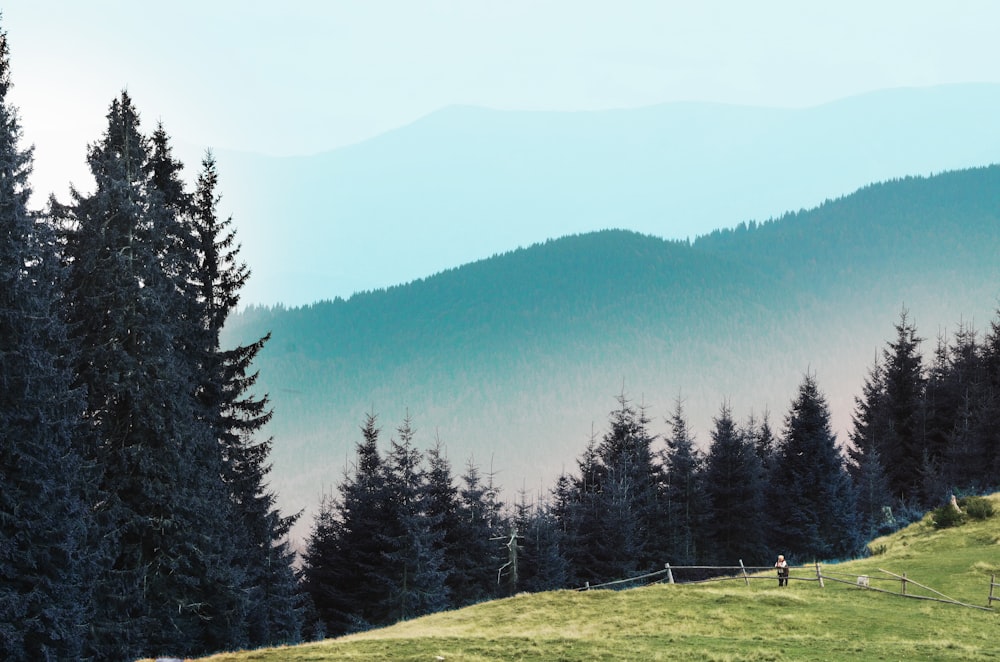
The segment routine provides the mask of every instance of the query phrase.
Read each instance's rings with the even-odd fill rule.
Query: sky
[[[156,3],[145,0],[3,0],[2,27],[8,33],[14,87],[9,98],[20,110],[25,143],[35,145],[35,191],[64,198],[70,182],[87,191],[86,146],[100,137],[110,101],[124,88],[133,97],[147,129],[160,120],[177,145],[200,152],[209,147],[279,156],[313,154],[363,140],[454,104],[516,110],[589,110],[638,107],[674,101],[708,101],[774,107],[806,107],[878,89],[966,82],[1000,82],[1000,42],[993,31],[1000,22],[1000,4],[989,0],[948,2],[844,0],[834,3],[641,0],[505,0],[501,2],[396,0],[174,0]]]

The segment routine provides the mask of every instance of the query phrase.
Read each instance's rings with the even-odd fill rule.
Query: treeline
[[[441,444],[423,453],[415,447],[412,421],[405,420],[384,450],[374,413],[364,423],[355,461],[335,493],[323,502],[297,575],[286,536],[296,517],[280,514],[267,484],[271,441],[263,432],[272,415],[267,397],[255,394],[255,364],[269,336],[226,349],[219,336],[248,276],[229,220],[218,218],[217,169],[210,154],[203,160],[193,192],[186,187],[163,126],[145,135],[132,100],[124,92],[110,104],[106,130],[87,150],[94,192],[74,192],[66,204],[51,198],[43,212],[29,210],[32,151],[22,146],[18,113],[7,101],[10,79],[6,34],[0,32],[0,441],[0,655],[4,660],[125,659],[164,654],[191,656],[214,651],[300,641],[302,637],[353,631],[516,592],[578,586],[629,577],[670,564],[767,563],[780,551],[793,562],[857,555],[868,536],[899,526],[949,494],[994,489],[1000,465],[1000,321],[981,339],[966,326],[951,340],[940,338],[931,363],[924,363],[916,330],[905,314],[859,395],[849,448],[838,447],[816,377],[806,374],[776,433],[766,417],[738,421],[723,403],[704,451],[697,446],[678,401],[665,439],[651,433],[647,412],[621,394],[604,435],[596,436],[543,499],[502,501],[492,478],[471,461],[457,481]],[[726,280],[706,272],[691,282],[707,291]]]
[[[312,601],[318,632],[335,635],[517,592],[585,586],[639,576],[671,565],[769,565],[780,552],[794,564],[865,554],[864,542],[911,522],[952,494],[980,493],[997,487],[1000,468],[1000,321],[994,321],[984,339],[962,325],[951,342],[940,337],[931,366],[923,366],[916,330],[905,311],[857,401],[849,445],[840,447],[831,429],[829,408],[814,376],[806,374],[776,434],[766,415],[737,421],[726,403],[719,408],[706,449],[697,447],[679,399],[668,421],[671,432],[661,440],[650,432],[648,414],[621,394],[603,435],[592,439],[575,463],[576,471],[562,475],[546,496],[530,503],[523,493],[514,501],[501,503],[497,486],[470,462],[457,488],[439,442],[425,456],[414,447],[412,422],[406,419],[386,451],[381,451],[375,414],[367,416],[355,459],[337,494],[324,499],[305,553],[304,586]]]
[[[29,211],[32,150],[21,147],[19,117],[6,98],[11,86],[6,33],[0,33],[0,442],[0,658],[7,660],[125,660],[157,654],[184,655],[299,640],[304,608],[285,538],[295,518],[280,515],[266,481],[271,440],[258,437],[271,415],[267,399],[252,394],[256,376],[251,365],[267,338],[229,349],[221,348],[218,335],[248,276],[228,220],[217,217],[217,172],[211,153],[204,158],[194,191],[186,191],[164,127],[144,135],[132,100],[124,92],[110,104],[106,131],[89,147],[87,158],[94,181],[93,193],[74,191],[68,205],[51,199],[43,213]]]

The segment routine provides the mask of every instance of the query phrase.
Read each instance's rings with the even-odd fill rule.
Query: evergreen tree
[[[856,489],[860,529],[871,534],[892,521],[891,507],[893,502],[880,451],[881,444],[888,435],[888,410],[885,404],[885,376],[881,365],[877,360],[870,370],[863,386],[862,395],[855,398],[855,410],[852,416],[853,425],[850,434],[851,446],[848,450],[849,463],[848,468]]]
[[[205,301],[200,298],[200,258],[191,216],[192,200],[180,179],[183,165],[173,157],[168,134],[160,123],[150,137],[150,152],[147,166],[149,187],[147,216],[150,220],[152,247],[164,279],[161,307],[157,312],[172,323],[173,357],[181,387],[176,416],[185,424],[179,436],[185,480],[173,489],[178,498],[177,513],[183,513],[191,530],[173,543],[177,568],[171,572],[183,582],[176,600],[199,606],[187,626],[186,641],[154,633],[151,642],[160,650],[178,650],[179,644],[187,652],[207,652],[247,645],[247,592],[249,581],[242,558],[244,543],[224,477],[226,473],[216,429],[214,411],[207,409],[199,391],[207,369],[206,350],[210,348],[211,328],[206,324]]]
[[[11,86],[7,34],[0,30],[0,385],[0,593],[0,658],[8,661],[80,659],[85,635],[88,566],[86,480],[88,473],[75,447],[76,423],[82,410],[82,394],[71,387],[71,375],[60,357],[71,354],[58,314],[60,273],[52,228],[28,211],[32,153],[19,147],[21,132],[17,112],[6,99]]]
[[[562,551],[559,525],[550,508],[543,502],[533,503],[528,502],[526,493],[522,490],[518,501],[515,506],[514,527],[518,537],[519,553],[518,583],[516,590],[534,592],[566,588],[568,566]]]
[[[266,487],[272,440],[256,438],[272,416],[267,396],[255,397],[251,392],[259,376],[251,366],[270,336],[244,346],[223,350],[220,340],[221,329],[239,301],[239,292],[249,277],[249,269],[238,257],[239,250],[231,220],[218,218],[217,171],[214,158],[209,151],[203,160],[191,206],[191,229],[188,235],[194,238],[196,264],[191,281],[196,290],[192,299],[199,304],[193,332],[202,338],[196,350],[201,364],[198,401],[223,455],[223,476],[235,509],[233,521],[238,552],[237,564],[245,573],[245,617],[247,642],[251,647],[296,642],[301,638],[303,606],[292,564],[295,555],[287,543],[288,532],[299,515],[283,516],[276,508],[276,495]]]
[[[94,579],[95,603],[90,654],[104,658],[123,658],[158,652],[181,654],[212,651],[240,640],[242,577],[235,559],[228,495],[223,484],[220,450],[195,398],[200,365],[196,351],[195,310],[190,300],[191,244],[180,221],[188,206],[178,178],[180,164],[172,159],[165,133],[160,129],[152,143],[140,133],[138,116],[126,92],[112,103],[104,136],[90,148],[88,159],[95,182],[94,194],[73,193],[74,205],[56,208],[67,231],[65,252],[69,267],[66,314],[78,352],[75,363],[78,384],[86,388],[87,457],[101,472],[94,502],[102,567]]]
[[[925,374],[919,348],[922,339],[917,336],[915,327],[904,310],[895,326],[897,337],[884,351],[883,361],[885,386],[884,400],[887,422],[884,439],[877,446],[883,459],[890,492],[901,501],[919,500],[921,488],[920,476],[923,453],[925,446],[922,421]]]
[[[591,567],[597,572],[596,579],[605,581],[624,578],[649,568],[657,542],[651,538],[650,532],[658,518],[658,478],[659,468],[654,462],[651,448],[652,438],[647,431],[648,420],[634,409],[622,393],[618,398],[619,407],[611,412],[610,429],[603,437],[596,450],[604,475],[600,490],[592,493],[595,524],[594,530],[580,530],[580,536],[589,537],[593,557],[599,564]]]
[[[493,539],[505,534],[500,515],[500,506],[497,489],[489,476],[484,480],[477,465],[470,459],[461,480],[463,485],[459,488],[459,525],[455,531],[449,586],[454,606],[462,606],[476,603],[499,596],[498,570],[506,561],[506,552]]]
[[[763,470],[752,440],[741,434],[732,418],[728,405],[723,405],[718,416],[714,420],[711,445],[705,462],[704,483],[709,507],[704,529],[706,548],[710,550],[705,559],[721,564],[732,564],[741,559],[752,565],[758,565],[766,561],[770,553],[765,546],[764,529],[760,523],[765,520],[763,482]]]
[[[987,477],[984,481],[984,487],[992,491],[1000,486],[1000,414],[1000,310],[998,310],[983,340],[981,354],[983,382],[983,395],[977,418],[977,432],[979,436],[979,444],[983,454],[983,468]]]
[[[741,432],[750,442],[760,462],[765,478],[769,474],[774,462],[777,442],[769,421],[769,414],[766,410],[759,421],[751,412]]]
[[[928,496],[937,491],[936,499],[940,499],[942,492],[953,486],[961,484],[961,476],[956,475],[951,462],[953,456],[950,447],[958,414],[962,401],[960,389],[955,389],[952,377],[950,352],[946,337],[939,333],[932,363],[929,367],[924,392],[924,427],[926,464],[935,461],[938,474],[934,481],[935,488],[926,484],[931,478],[925,470],[923,493]]]
[[[947,385],[956,412],[946,454],[952,486],[978,492],[995,483],[996,477],[989,472],[992,467],[988,439],[991,431],[997,425],[995,420],[983,421],[981,414],[984,410],[984,402],[988,400],[987,380],[976,331],[967,325],[960,323],[949,351],[949,367]],[[939,492],[927,500],[928,505],[941,502],[949,496],[946,492]]]
[[[788,558],[803,560],[842,558],[856,553],[860,544],[857,534],[855,495],[834,435],[830,428],[830,416],[826,400],[819,390],[814,377],[807,374],[785,420],[785,428],[779,451],[779,461],[772,478],[771,505],[778,513],[774,541]]]
[[[385,586],[384,623],[390,623],[442,610],[448,606],[448,596],[441,531],[427,513],[427,486],[422,465],[424,459],[413,443],[414,432],[408,415],[398,430],[399,440],[392,440],[391,449],[384,464],[385,506],[387,513],[384,526],[379,532],[386,564],[380,582]]]
[[[340,499],[325,499],[316,518],[304,557],[305,565],[303,571],[304,587],[310,596],[320,622],[319,630],[331,636],[367,629],[378,623],[383,616],[382,607],[387,601],[385,586],[379,581],[384,563],[378,531],[385,526],[384,507],[386,499],[383,464],[378,448],[379,431],[374,414],[368,414],[363,429],[363,440],[357,444],[357,459],[353,471],[339,487]]]
[[[702,478],[703,460],[695,446],[694,439],[689,431],[683,408],[682,401],[678,397],[674,411],[669,421],[673,431],[666,441],[664,460],[666,483],[664,496],[665,514],[669,537],[667,548],[669,556],[668,562],[675,565],[693,565],[699,563],[699,555],[703,553],[700,536],[707,513],[708,506]]]

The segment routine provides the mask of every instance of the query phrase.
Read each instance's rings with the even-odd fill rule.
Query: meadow
[[[819,565],[824,582],[818,582],[815,564],[793,567],[790,586],[779,588],[772,572],[698,584],[658,584],[626,590],[557,591],[516,596],[404,622],[385,628],[298,646],[219,654],[205,659],[212,662],[323,662],[337,660],[456,660],[478,662],[497,660],[703,660],[722,662],[801,660],[1000,660],[1000,619],[996,610],[987,609],[993,576],[1000,575],[1000,519],[1000,515],[948,529],[937,529],[929,516],[895,533],[870,542],[867,558]],[[872,590],[857,586],[857,577],[867,575]],[[989,497],[1000,514],[1000,493]],[[969,606],[937,601],[944,597]],[[901,596],[903,574],[909,580]]]

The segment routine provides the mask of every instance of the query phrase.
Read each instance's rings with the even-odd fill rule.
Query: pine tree
[[[126,92],[112,103],[104,136],[91,147],[88,158],[96,187],[91,195],[73,192],[73,206],[57,208],[67,229],[65,253],[69,267],[66,314],[78,352],[75,363],[78,384],[86,388],[87,457],[100,471],[94,510],[102,567],[94,579],[94,613],[90,654],[105,658],[122,658],[162,652],[183,654],[213,651],[236,640],[242,612],[240,569],[234,565],[229,506],[218,445],[196,401],[198,362],[195,309],[190,300],[191,257],[181,218],[188,205],[177,176],[181,165],[171,158],[165,134],[160,130],[152,144],[140,131],[138,114]]]
[[[251,366],[270,336],[266,336],[248,345],[223,350],[220,340],[221,329],[239,301],[239,292],[249,277],[249,269],[238,257],[239,250],[231,220],[218,218],[217,171],[214,158],[209,151],[203,159],[191,208],[191,235],[194,239],[196,263],[191,281],[196,289],[194,299],[198,304],[195,331],[201,333],[198,397],[205,419],[210,424],[223,456],[223,475],[235,509],[234,524],[238,554],[236,562],[245,573],[245,609],[246,637],[250,647],[295,642],[301,639],[303,608],[293,567],[294,555],[287,542],[287,534],[299,515],[283,516],[276,508],[276,495],[267,489],[271,440],[256,437],[272,417],[267,396],[258,397],[250,393],[259,376]]]
[[[10,661],[80,659],[88,617],[86,586],[88,566],[86,480],[88,473],[75,446],[78,418],[83,405],[80,391],[71,388],[71,375],[60,357],[71,353],[58,313],[60,272],[52,228],[28,210],[32,153],[19,147],[21,131],[16,110],[6,100],[11,86],[7,34],[0,30],[0,385],[0,601],[0,658]]]
[[[566,588],[568,566],[561,547],[561,538],[559,525],[550,508],[544,503],[530,503],[523,490],[515,507],[514,526],[517,533],[519,548],[518,590],[534,592]]]
[[[506,561],[506,554],[501,555],[501,547],[492,539],[504,533],[497,490],[490,475],[484,480],[477,465],[470,459],[462,476],[459,491],[459,525],[454,534],[454,552],[451,563],[451,579],[449,583],[453,603],[457,606],[472,604],[496,597],[499,593],[498,570]]]
[[[682,402],[679,397],[669,422],[672,428],[664,454],[666,482],[664,494],[665,517],[669,537],[667,547],[669,558],[666,562],[676,565],[691,565],[699,563],[699,554],[703,553],[700,536],[707,513],[708,506],[702,478],[703,472],[703,460],[696,448],[684,414]]]
[[[834,435],[830,428],[830,414],[825,398],[820,392],[813,376],[806,374],[785,421],[785,427],[779,450],[779,462],[773,475],[770,505],[777,521],[774,541],[789,559],[808,560],[842,558],[856,553],[860,544],[857,534],[855,495]]]
[[[917,336],[915,327],[904,309],[895,327],[897,335],[895,342],[889,343],[883,354],[883,363],[885,386],[884,402],[886,409],[887,425],[884,433],[885,437],[877,446],[883,457],[890,492],[900,501],[919,500],[920,492],[920,470],[925,444],[922,421],[923,413],[922,403],[925,378],[922,359],[918,349],[922,339]]]
[[[727,405],[723,405],[714,421],[712,440],[705,463],[704,484],[709,506],[704,529],[707,549],[711,550],[706,559],[722,564],[732,564],[741,559],[752,565],[763,563],[770,555],[765,545],[764,530],[760,523],[765,520],[763,470],[752,441],[738,430]]]
[[[851,445],[848,450],[849,463],[848,468],[856,489],[860,529],[871,534],[893,521],[891,508],[893,503],[880,449],[888,434],[888,410],[885,404],[885,380],[882,365],[877,360],[870,370],[863,386],[862,395],[855,398],[855,408],[852,418],[853,425],[850,434]]]
[[[441,554],[447,598],[446,608],[455,605],[454,593],[461,586],[457,581],[457,567],[464,552],[460,534],[462,523],[457,487],[454,482],[450,463],[445,455],[443,444],[438,439],[433,447],[427,451],[427,463],[426,482],[424,490],[425,511]]]
[[[427,513],[426,482],[422,466],[423,456],[413,444],[414,431],[408,415],[398,430],[399,439],[391,441],[391,449],[384,464],[385,506],[387,513],[385,525],[379,532],[386,564],[378,581],[385,587],[384,623],[390,623],[443,610],[448,605],[448,596],[441,531]]]
[[[184,166],[173,157],[169,137],[160,123],[151,136],[147,168],[149,181],[147,216],[151,219],[153,249],[165,279],[161,313],[172,323],[173,354],[180,386],[176,418],[185,423],[180,438],[184,479],[173,489],[178,498],[177,511],[185,516],[188,532],[179,531],[172,575],[180,577],[180,585],[175,601],[198,606],[186,626],[185,638],[154,635],[151,639],[157,650],[177,650],[180,645],[185,652],[208,652],[247,645],[247,590],[249,581],[242,558],[244,544],[224,477],[226,472],[211,409],[207,409],[199,391],[207,368],[206,349],[210,346],[211,328],[206,324],[205,301],[200,298],[200,262],[192,220],[192,197],[185,191],[180,175]]]
[[[339,499],[325,499],[316,518],[304,557],[305,565],[303,571],[304,587],[310,596],[319,621],[319,630],[331,636],[367,629],[380,622],[383,617],[382,605],[388,600],[384,585],[379,582],[384,564],[378,531],[387,524],[383,512],[386,499],[383,464],[378,448],[379,429],[374,414],[369,414],[362,429],[363,439],[357,446],[357,460],[352,472],[339,487]]]
[[[766,410],[761,419],[757,419],[756,415],[752,412],[741,427],[740,432],[750,443],[760,463],[766,474],[772,464],[776,448],[776,441],[769,420],[769,414]]]
[[[996,424],[1000,421],[1000,310],[998,310],[983,340],[981,355],[983,382],[983,396],[977,419],[977,429],[980,436],[979,443],[984,454],[983,469],[990,478],[985,485],[994,490],[1000,481],[1000,425]]]

